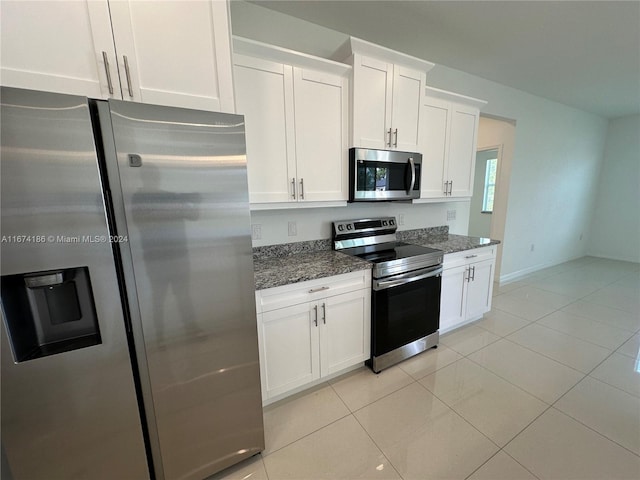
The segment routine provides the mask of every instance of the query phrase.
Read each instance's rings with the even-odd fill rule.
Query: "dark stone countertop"
[[[259,290],[331,276],[372,268],[372,264],[355,257],[330,250],[323,250],[314,252],[294,254],[267,258],[254,258],[254,267],[255,289]]]
[[[487,238],[449,234],[444,235],[428,236],[419,236],[401,239],[408,243],[424,246],[441,250],[446,254],[494,245],[500,244],[500,241]]]
[[[373,264],[355,257],[331,250],[331,240],[317,240],[308,242],[300,242],[254,248],[254,267],[255,289],[259,290],[362,270],[371,269]],[[447,227],[432,227],[432,228],[412,230],[397,232],[398,240],[408,243],[425,246],[441,250],[446,254],[499,244],[499,240],[450,234]]]

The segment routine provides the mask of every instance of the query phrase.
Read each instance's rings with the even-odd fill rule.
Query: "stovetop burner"
[[[409,244],[402,242],[396,242],[392,247],[387,249],[358,254],[355,255],[369,262],[378,263],[402,259],[421,255],[434,253],[441,254],[441,251],[432,248]]]
[[[371,275],[376,279],[392,275],[404,273],[437,265],[442,263],[443,252],[432,248],[396,241],[396,223],[393,217],[384,218],[334,222],[333,227],[334,249],[346,254],[353,255],[375,264]]]

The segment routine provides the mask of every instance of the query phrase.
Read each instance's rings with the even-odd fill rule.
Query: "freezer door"
[[[109,101],[112,136],[115,140],[112,151],[107,150],[107,161],[119,232],[128,236],[128,242],[123,244],[123,262],[129,258],[132,267],[127,276],[131,311],[138,317],[135,321],[137,352],[146,351],[146,359],[140,356],[141,368],[148,372],[147,412],[154,411],[157,436],[156,469],[168,479],[205,477],[262,450],[264,445],[258,355],[253,268],[245,150],[244,119],[240,116],[114,101]]]
[[[2,477],[17,479],[79,479],[148,478],[149,474],[112,250],[109,242],[105,210],[87,98],[7,88],[1,90],[1,253],[2,261],[1,402],[2,413],[1,432],[4,457]]]

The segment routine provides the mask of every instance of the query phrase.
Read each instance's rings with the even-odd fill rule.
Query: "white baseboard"
[[[500,285],[513,282],[518,280],[528,275],[536,272],[540,270],[562,264],[586,256],[590,256],[585,254],[585,255],[576,256],[570,258],[557,261],[540,264],[533,266],[514,272],[502,275],[500,275],[499,282]]]
[[[636,259],[612,255],[599,253],[588,253],[587,256],[589,256],[593,257],[613,260],[634,263],[640,263],[640,258],[634,258]]]

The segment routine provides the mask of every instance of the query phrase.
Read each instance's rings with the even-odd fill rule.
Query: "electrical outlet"
[[[295,221],[291,221],[289,222],[288,223],[288,235],[291,236],[297,236],[297,224]]]
[[[401,214],[398,214],[398,224],[399,226],[404,225],[405,217],[403,213],[399,213]]]
[[[447,221],[451,221],[456,220],[456,215],[457,211],[455,210],[447,210]]]
[[[531,244],[530,251],[533,252],[534,252],[535,248],[535,245],[533,244]]]
[[[259,240],[262,238],[261,231],[261,224],[252,224],[252,239],[255,240]]]

